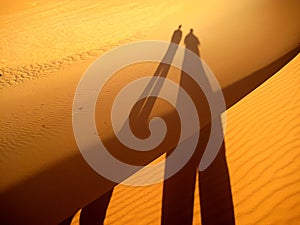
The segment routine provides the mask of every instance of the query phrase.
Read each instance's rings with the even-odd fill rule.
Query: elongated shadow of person
[[[179,25],[178,29],[174,31],[171,40],[170,44],[162,60],[162,61],[158,66],[151,80],[147,85],[141,96],[158,96],[159,92],[163,86],[163,82],[160,81],[156,78],[161,77],[165,78],[167,75],[170,69],[171,65],[172,62],[182,37],[181,25]],[[138,124],[139,121],[144,122],[146,122],[149,117],[149,116],[157,98],[149,97],[138,103],[138,105],[133,109],[136,110],[131,113],[135,116],[134,123]]]
[[[181,40],[182,36],[181,25],[179,25],[178,29],[175,30],[171,38],[170,44],[161,62],[154,73],[152,78],[143,92],[142,96],[157,96],[159,92],[162,87],[163,83],[158,81],[157,77],[166,77],[169,71],[171,63],[175,55],[178,45]],[[100,225],[104,223],[104,221],[109,203],[114,189],[112,189],[100,197],[81,209],[80,218],[80,225]],[[147,97],[138,103],[134,109],[135,110],[132,114],[134,118],[134,124],[139,124],[139,127],[143,126],[143,125],[147,120],[155,103],[156,98]],[[74,214],[59,224],[60,225],[70,225],[75,214]],[[140,120],[143,123],[139,123]]]
[[[207,143],[210,133],[211,127],[208,123],[201,131],[200,140],[194,154],[187,164],[176,174],[164,182],[163,194],[161,223],[171,225],[185,225],[192,224],[193,218],[194,195],[197,170],[200,160]],[[202,224],[234,224],[234,215],[228,170],[225,155],[225,145],[223,141],[222,146],[216,158],[210,167],[204,171],[199,173],[199,190],[200,196]],[[158,66],[153,76],[144,91],[143,96],[157,96],[162,87],[163,83],[156,78],[161,77],[166,77],[182,36],[181,25],[174,31],[170,44],[162,61]],[[80,217],[80,225],[88,225],[103,224],[113,189],[108,192],[82,209]],[[183,72],[181,72],[180,86],[187,90],[190,89],[191,96],[199,110],[199,118],[209,112],[209,108],[204,95],[199,94],[199,91],[192,91],[200,88],[195,86],[188,75]],[[134,109],[135,123],[144,126],[137,121],[146,122],[149,116],[157,98],[151,97],[142,100]],[[187,50],[189,50],[200,56],[199,47],[200,42],[191,29],[190,33],[186,36],[184,41]],[[183,70],[194,65],[184,56]],[[61,225],[70,224],[72,220],[72,216],[61,223]],[[174,165],[166,164],[166,170]],[[167,152],[167,157],[173,152]],[[205,74],[202,70],[198,74]]]
[[[188,225],[193,223],[194,192],[196,185],[196,177],[199,163],[207,144],[211,130],[211,125],[209,122],[205,127],[201,129],[199,142],[194,154],[187,164],[176,174],[164,182],[161,224],[166,225],[179,225],[183,224]],[[227,224],[225,225],[235,224],[233,204],[228,169],[225,154],[225,143],[223,142],[220,150],[214,161],[205,171],[199,172],[199,191],[200,197],[201,219],[203,225],[210,225]],[[187,55],[188,49],[200,57],[199,47],[200,43],[198,38],[194,34],[192,28],[189,33],[185,38],[184,42],[187,49],[184,58],[180,82],[180,86],[187,90],[190,89],[191,97],[199,110],[199,118],[203,114],[209,113],[209,107],[202,92],[199,96],[199,91],[192,91],[197,89],[190,77],[184,72],[185,68],[193,67],[192,62],[189,61]],[[166,170],[173,166],[166,164]],[[199,71],[199,74],[205,74],[204,71]],[[221,116],[217,122],[221,123]],[[173,153],[169,152],[166,157]]]
[[[100,225],[104,224],[104,222],[107,210],[113,191],[113,189],[112,189],[106,193],[83,208],[81,209],[79,223],[81,225]],[[73,214],[73,215],[64,220],[63,222],[59,223],[59,225],[70,225],[72,222],[73,218],[75,214]]]

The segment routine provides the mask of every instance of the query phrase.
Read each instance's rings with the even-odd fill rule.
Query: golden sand
[[[98,1],[36,1],[4,0],[0,10],[0,101],[0,166],[1,180],[0,191],[2,216],[13,219],[15,223],[31,224],[35,221],[47,220],[49,224],[56,223],[96,198],[112,187],[111,183],[103,180],[87,165],[80,155],[75,142],[72,127],[72,103],[76,87],[83,73],[94,60],[104,52],[125,43],[140,40],[158,39],[168,41],[177,24],[183,24],[184,35],[193,27],[201,42],[200,50],[201,55],[213,70],[223,88],[227,87],[255,71],[267,65],[298,45],[300,31],[299,4],[299,0],[283,1],[244,1],[238,4],[233,0],[222,3],[216,0],[195,2],[191,1],[142,1],[111,1],[103,4]],[[229,168],[236,224],[296,224],[300,219],[300,188],[298,152],[300,148],[299,96],[300,58],[298,56],[274,76],[227,111],[226,152]],[[140,188],[125,187],[120,185],[115,188],[107,213],[106,224],[158,224],[161,217],[162,183],[148,187]],[[199,194],[197,188],[195,193],[194,224],[200,224]],[[74,223],[79,219],[76,215]]]
[[[299,157],[300,141],[300,68],[300,55],[299,55],[269,80],[227,111],[227,128],[225,139],[233,197],[236,224],[298,224],[300,217],[300,194],[299,189],[300,181],[299,177],[300,161]],[[108,209],[105,224],[159,224],[161,219],[162,183],[148,187],[135,188],[121,185],[115,187]],[[200,212],[199,193],[197,187],[195,191],[194,216],[193,224],[200,224]],[[74,217],[72,224],[78,224],[79,214]]]

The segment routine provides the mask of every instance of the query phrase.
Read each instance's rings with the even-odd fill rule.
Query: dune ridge
[[[190,28],[194,28],[201,41],[201,54],[212,68],[223,87],[266,65],[296,46],[299,38],[299,14],[297,10],[300,1],[294,0],[287,4],[284,0],[270,3],[248,0],[238,5],[235,0],[220,4],[218,0],[204,1],[197,4],[191,0],[182,6],[179,1],[149,1],[125,3],[120,0],[111,1],[100,5],[98,0],[76,1],[40,0],[35,3],[27,2],[21,10],[5,12],[0,8],[0,40],[2,44],[0,48],[0,105],[5,106],[0,109],[0,161],[1,181],[0,192],[2,213],[0,220],[5,224],[39,224],[43,221],[50,224],[56,223],[96,198],[113,185],[98,177],[84,161],[77,148],[72,129],[72,102],[75,90],[81,76],[94,59],[105,51],[126,42],[146,39],[169,40],[170,36],[179,23],[183,23],[183,34],[187,34]],[[299,219],[299,157],[297,152],[299,148],[299,55],[272,78],[231,108],[228,112],[227,132],[225,139],[233,192],[237,224],[296,224]],[[120,185],[115,189],[106,220],[107,224],[127,223],[150,224],[158,224],[161,217],[162,184],[145,188],[129,188]],[[194,224],[200,224],[199,193],[195,190]],[[20,0],[10,0],[11,3],[21,4]],[[43,208],[48,200],[47,208]],[[73,219],[78,221],[78,215]]]
[[[300,86],[300,54],[267,81],[227,111],[227,127],[225,137],[227,159],[229,167],[235,212],[236,224],[288,224],[297,225],[300,218],[300,191],[299,187],[300,183],[299,173],[300,165]],[[129,223],[150,224],[160,224],[161,213],[162,183],[146,187],[131,187],[120,185],[115,187],[111,201],[108,208],[105,224],[125,224]],[[200,215],[199,194],[196,188],[195,193],[194,213],[193,224],[201,224]],[[79,211],[72,220],[72,225],[79,225]]]

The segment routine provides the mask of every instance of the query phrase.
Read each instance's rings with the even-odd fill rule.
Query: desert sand
[[[176,1],[112,1],[104,3],[97,1],[8,1],[4,0],[0,12],[0,74],[0,163],[1,180],[0,189],[1,220],[8,224],[57,223],[109,190],[115,184],[100,177],[88,166],[79,153],[72,131],[72,103],[77,84],[88,67],[95,59],[108,50],[129,42],[141,40],[169,40],[174,31],[180,23],[185,36],[191,27],[200,40],[200,54],[214,72],[227,98],[227,125],[225,137],[226,154],[229,170],[236,224],[298,224],[300,212],[300,189],[298,152],[300,148],[299,92],[300,60],[299,55],[273,76],[282,65],[278,62],[275,69],[262,70],[264,76],[252,84],[250,90],[226,91],[233,85],[296,48],[299,42],[299,4],[298,0],[272,2],[266,1],[245,1],[238,3],[232,0],[225,3],[218,1]],[[105,224],[159,224],[161,216],[162,183],[148,187],[135,188],[119,185],[115,188],[108,209]],[[98,99],[110,99],[127,81],[125,77],[107,87],[108,92]],[[200,214],[199,193],[196,187],[194,209],[194,224],[200,224]],[[153,71],[153,66],[140,65],[138,77]],[[78,225],[78,214],[72,222]],[[105,133],[107,140],[112,135]],[[172,74],[177,77],[175,69]]]
[[[227,160],[229,167],[234,206],[236,224],[299,224],[299,203],[300,199],[299,190],[299,178],[298,171],[300,167],[299,161],[300,127],[299,114],[300,90],[299,92],[300,58],[298,54],[298,56],[266,82],[234,106],[227,111],[227,129],[225,137]],[[148,187],[136,188],[120,185],[115,188],[108,209],[105,224],[159,224],[161,219],[161,204],[163,184],[159,184]],[[201,224],[200,215],[199,193],[197,188],[195,192],[194,213],[193,224]],[[78,224],[79,214],[74,217],[72,224]]]

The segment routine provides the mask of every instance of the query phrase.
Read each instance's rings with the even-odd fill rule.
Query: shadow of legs
[[[213,162],[205,171],[199,172],[199,187],[201,210],[201,215],[202,225],[231,225],[235,224],[234,211],[232,197],[229,175],[226,159],[225,152],[225,144],[224,142],[217,156]]]
[[[162,208],[161,225],[192,225],[193,218],[194,195],[196,180],[197,170],[201,154],[199,145],[192,157],[184,167],[177,173],[168,179],[164,181],[163,192]],[[166,171],[168,168],[172,168],[172,165],[167,163],[166,166]],[[171,152],[167,154],[167,158],[168,156],[173,153]]]
[[[112,195],[113,189],[112,190],[106,193],[102,196],[91,203],[82,209],[80,216],[80,225],[102,225],[104,222],[105,217],[106,213],[109,203],[110,199]]]
[[[72,222],[73,218],[75,214],[73,214],[73,215],[69,217],[57,225],[70,225]]]
[[[217,156],[213,162],[205,171],[199,172],[199,188],[202,225],[231,225],[235,224],[234,212],[229,175],[225,154],[225,145],[224,141]],[[198,170],[198,166],[210,134],[210,126],[205,126],[201,131],[200,139],[195,153],[190,161],[179,172],[169,179],[164,182],[163,195],[162,218],[162,225],[174,225],[178,224],[191,225],[193,221],[194,191],[195,190],[196,174]]]
[[[192,225],[193,221],[194,194],[196,182],[196,178],[197,172],[198,167],[202,153],[205,148],[209,136],[210,130],[210,126],[205,127],[207,128],[201,130],[201,136],[196,149],[193,155],[186,165],[177,173],[170,178],[164,181],[163,193],[162,210],[162,217],[161,219],[162,225]],[[166,164],[166,169],[173,166]],[[171,152],[167,154],[167,158],[168,156],[173,153]]]
[[[161,225],[192,225],[193,217],[194,194],[196,178],[196,169],[194,164],[191,163],[187,165],[175,175],[164,182],[163,193],[162,208]]]

